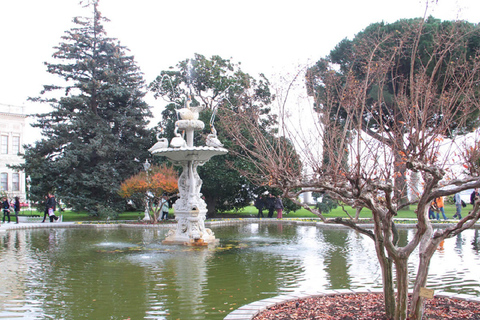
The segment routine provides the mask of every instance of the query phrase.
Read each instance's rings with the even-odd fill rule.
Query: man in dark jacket
[[[49,194],[46,203],[46,210],[49,216],[50,220],[50,222],[53,222],[58,220],[58,217],[55,216],[56,205],[56,201],[54,196],[51,194]]]
[[[255,206],[258,210],[258,214],[257,216],[258,218],[262,217],[262,218],[264,217],[263,212],[264,204],[265,206],[264,201],[261,195],[259,195],[254,204]]]
[[[1,221],[5,222],[7,216],[8,218],[8,223],[10,223],[10,205],[9,201],[7,197],[4,197],[3,200],[2,204],[3,212],[3,220]]]
[[[268,212],[268,218],[272,218],[273,216],[274,211],[275,207],[275,197],[271,194],[270,194],[267,200],[267,207],[269,211]]]
[[[473,206],[475,203],[476,196],[477,198],[479,195],[478,190],[476,187],[472,193],[471,192],[470,198],[470,202]]]

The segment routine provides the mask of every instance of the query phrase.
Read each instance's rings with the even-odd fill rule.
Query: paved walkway
[[[0,232],[4,232],[8,230],[24,229],[41,228],[63,227],[73,226],[77,223],[73,222],[57,222],[49,223],[51,222],[47,221],[44,223],[39,222],[37,223],[28,223],[30,222],[22,223],[23,222],[18,223],[18,224],[12,221],[13,222],[7,223],[9,222],[1,223],[0,226]]]

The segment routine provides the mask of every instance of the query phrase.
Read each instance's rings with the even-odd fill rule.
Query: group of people
[[[10,202],[7,197],[3,197],[2,205],[3,213],[3,217],[2,222],[5,223],[6,221],[11,222],[10,214],[14,212],[17,225],[19,222],[18,218],[21,206],[19,196],[15,197],[13,202]],[[50,193],[45,200],[45,208],[43,220],[42,222],[45,222],[47,215],[51,222],[57,221],[59,219],[55,214],[56,206],[56,202],[55,197]]]
[[[20,206],[20,201],[19,196],[15,197],[13,203],[10,202],[7,197],[4,197],[2,202],[3,216],[2,222],[5,223],[5,222],[8,217],[8,223],[12,222],[11,221],[10,213],[15,212],[16,222],[18,225],[18,213],[19,215],[21,204]]]
[[[258,196],[254,204],[257,209],[258,209],[258,213],[257,218],[264,217],[263,212],[264,209],[268,210],[267,218],[272,218],[275,210],[277,213],[277,219],[282,219],[283,215],[283,210],[284,208],[281,196],[279,195],[276,197],[270,193],[265,199],[262,195]]]
[[[433,201],[429,210],[429,218],[432,219],[440,220],[439,214],[442,214],[444,220],[447,220],[444,209],[444,201],[443,197],[439,197]],[[462,219],[461,210],[462,212],[462,207],[466,206],[465,202],[462,200],[459,193],[456,193],[453,198],[455,203],[456,211],[455,215],[453,215],[453,218]],[[480,193],[479,195],[478,189],[474,189],[470,196],[470,204],[474,205],[477,198],[480,198]]]
[[[55,196],[49,193],[47,197],[45,199],[45,206],[44,215],[42,223],[46,222],[46,218],[48,215],[50,222],[52,222],[56,221],[60,218],[55,215],[56,207],[56,201]]]
[[[444,220],[447,220],[444,209],[444,201],[443,197],[437,197],[432,203],[429,209],[429,219],[435,219],[440,220],[439,213],[441,213],[443,217]],[[435,215],[435,211],[436,213],[436,218]]]

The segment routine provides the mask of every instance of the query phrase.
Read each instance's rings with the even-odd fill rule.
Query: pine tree
[[[45,62],[48,72],[63,79],[65,86],[55,85],[44,86],[41,96],[32,100],[50,103],[53,111],[36,115],[38,120],[33,126],[41,128],[44,139],[26,148],[24,169],[31,178],[31,186],[32,199],[41,200],[46,193],[53,191],[62,202],[76,210],[86,210],[96,216],[106,209],[111,210],[123,210],[124,202],[119,196],[117,192],[121,182],[138,171],[141,165],[134,158],[143,159],[148,155],[147,150],[152,143],[151,133],[146,127],[151,113],[148,106],[143,100],[145,93],[143,76],[136,65],[132,56],[125,54],[129,49],[120,45],[119,40],[107,37],[102,22],[107,21],[98,10],[98,1],[93,1],[85,6],[93,11],[93,18],[77,17],[73,19],[76,26],[65,33],[53,56],[57,63]],[[60,90],[64,90],[59,99],[58,96]]]

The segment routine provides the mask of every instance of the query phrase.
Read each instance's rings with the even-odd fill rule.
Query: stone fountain
[[[194,132],[203,129],[205,125],[198,117],[201,108],[195,107],[190,107],[190,97],[184,108],[177,110],[180,118],[175,124],[175,136],[168,145],[167,139],[158,139],[158,141],[149,151],[154,155],[167,157],[173,164],[182,166],[183,170],[178,181],[179,197],[173,205],[174,212],[177,223],[176,228],[169,230],[166,238],[162,243],[169,244],[205,245],[215,241],[214,233],[209,229],[205,228],[205,221],[207,210],[206,204],[202,197],[201,191],[202,181],[197,172],[198,166],[202,166],[214,156],[226,154],[228,151],[224,148],[222,143],[218,139],[214,128],[212,125],[212,133],[207,136],[206,142],[206,146],[194,146]],[[179,133],[183,131],[183,135]]]

